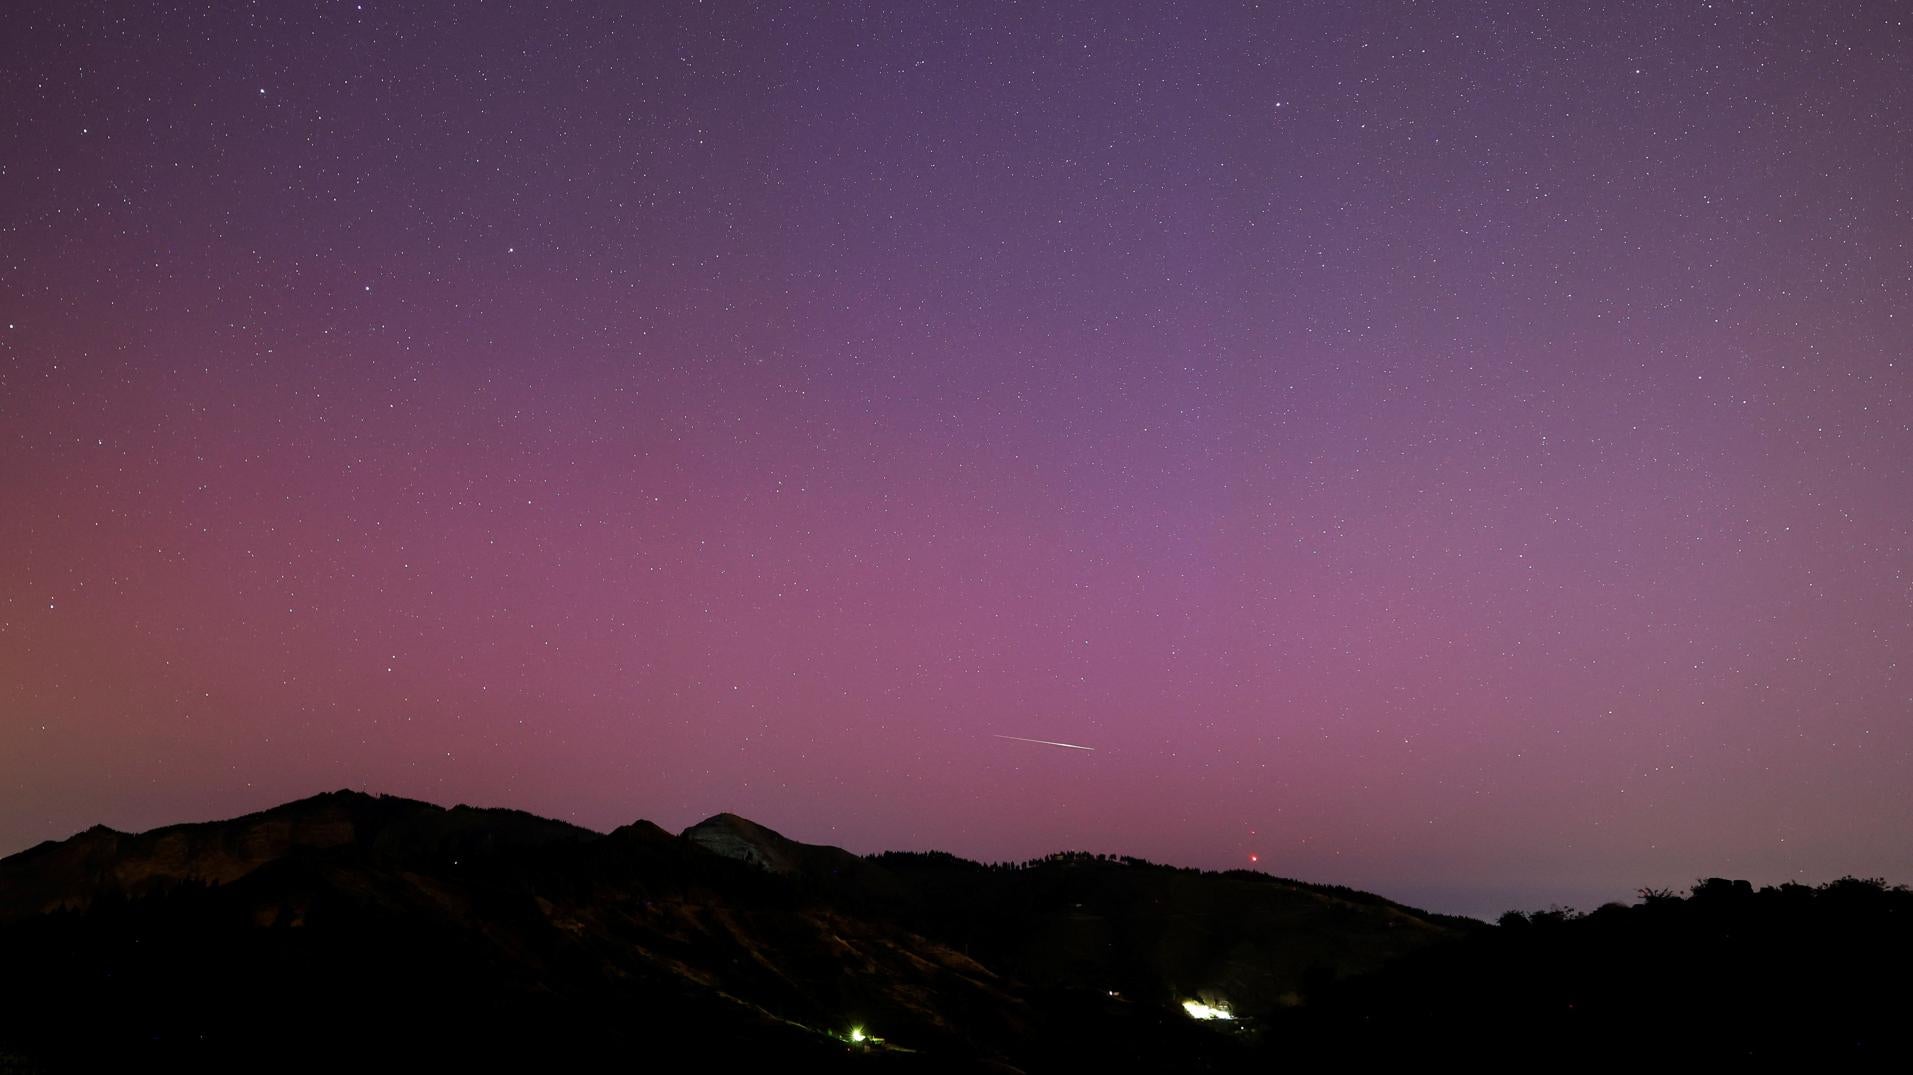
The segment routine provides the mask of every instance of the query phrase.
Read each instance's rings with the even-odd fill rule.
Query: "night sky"
[[[1902,3],[501,3],[22,3],[0,11],[0,854],[100,822],[127,829],[235,814],[338,786],[528,810],[605,830],[642,816],[674,828],[729,809],[807,841],[1016,859],[1070,847],[1349,884],[1445,911],[1594,903],[1710,875],[1817,882],[1849,873],[1913,880],[1913,17]]]

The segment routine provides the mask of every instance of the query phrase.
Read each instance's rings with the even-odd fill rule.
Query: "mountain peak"
[[[682,838],[721,856],[748,863],[773,873],[793,873],[799,869],[802,846],[769,828],[732,813],[724,811],[684,830]]]
[[[619,840],[655,843],[670,841],[674,839],[668,831],[648,820],[639,819],[613,830],[608,836]]]

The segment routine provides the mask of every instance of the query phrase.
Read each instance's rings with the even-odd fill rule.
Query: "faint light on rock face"
[[[1196,1000],[1183,1000],[1182,1006],[1186,1013],[1192,1018],[1205,1021],[1216,1020],[1233,1020],[1234,1016],[1228,1008],[1217,1005],[1212,1005]]]

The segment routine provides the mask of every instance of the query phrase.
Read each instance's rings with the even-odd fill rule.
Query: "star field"
[[[126,829],[235,813],[340,785],[530,810],[605,829],[643,816],[674,827],[729,809],[809,841],[1015,859],[1069,847],[1346,883],[1459,913],[1604,900],[1716,873],[1768,882],[1913,873],[1913,23],[1895,3],[535,3],[209,3],[188,11],[27,0],[0,18],[0,854],[102,822]]]

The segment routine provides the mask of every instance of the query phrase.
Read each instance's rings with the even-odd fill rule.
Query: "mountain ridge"
[[[143,981],[162,994],[185,959],[206,966],[196,989],[244,1012],[261,1002],[230,982],[255,979],[324,1011],[335,1003],[321,988],[371,990],[400,1012],[426,1002],[492,1056],[527,1048],[560,1030],[590,1055],[694,1028],[750,1048],[842,1058],[853,1028],[881,1027],[888,1064],[917,1051],[963,1065],[1018,1067],[1059,1047],[1055,1027],[1074,1026],[1112,1055],[1191,1055],[1237,1045],[1187,1028],[1173,1005],[1182,996],[1226,997],[1246,1014],[1293,1003],[1307,973],[1353,974],[1454,933],[1457,926],[1380,900],[1365,905],[1258,876],[1206,873],[1114,858],[1060,855],[1033,864],[987,865],[950,856],[856,855],[838,847],[803,843],[737,814],[719,813],[676,834],[640,819],[605,834],[520,812],[346,791],[326,792],[233,818],[126,833],[98,827],[0,859],[0,944],[21,955],[18,982],[50,977],[81,993]],[[230,1053],[201,1058],[214,1067],[260,1044],[189,1009],[173,1018]],[[16,989],[0,1012],[41,1011],[41,1019],[0,1026],[0,1046],[36,1044],[36,1028],[61,1019]],[[397,1015],[365,1032],[381,1042],[417,1043],[418,1030]],[[512,997],[527,1026],[471,1017]],[[121,1042],[133,1058],[149,1055],[147,1045]],[[607,1006],[623,1015],[577,1022]]]
[[[346,791],[324,793],[235,818],[125,833],[99,825],[0,860],[0,1066],[9,1071],[87,1071],[136,1065],[216,1071],[450,1067],[502,1070],[596,1067],[637,1058],[660,1065],[940,1071],[1263,1070],[1277,1063],[1420,1062],[1433,1055],[1522,1063],[1566,1049],[1623,1061],[1650,1043],[1694,1062],[1913,1054],[1896,1021],[1913,992],[1893,971],[1913,955],[1913,891],[1851,878],[1814,888],[1705,879],[1687,899],[1648,889],[1638,905],[1505,916],[1498,926],[1426,913],[1367,892],[1238,870],[1210,872],[1082,851],[988,865],[941,852],[853,853],[799,841],[737,814],[716,814],[675,834],[642,819],[603,833],[525,813]]]

